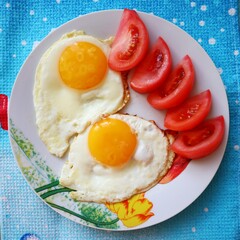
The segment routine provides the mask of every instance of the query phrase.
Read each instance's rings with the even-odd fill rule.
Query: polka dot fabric
[[[239,203],[240,199],[239,184],[240,180],[239,169],[240,154],[239,129],[240,64],[239,55],[240,48],[238,15],[238,0],[223,1],[217,0],[196,1],[180,0],[176,1],[130,0],[123,1],[117,0],[96,0],[68,1],[64,0],[40,1],[7,1],[1,0],[0,7],[0,94],[10,95],[16,76],[25,60],[30,53],[48,33],[62,24],[80,15],[95,11],[107,9],[121,9],[126,8],[135,9],[159,16],[175,24],[187,32],[205,49],[212,59],[224,83],[228,98],[230,110],[230,135],[225,155],[217,174],[202,195],[187,208],[175,217],[155,226],[132,232],[111,232],[98,230],[79,225],[61,216],[44,204],[32,191],[22,176],[16,164],[11,151],[7,132],[0,128],[0,193],[1,235],[3,240],[30,239],[58,240],[85,239],[119,240],[130,239],[240,239],[239,220]]]

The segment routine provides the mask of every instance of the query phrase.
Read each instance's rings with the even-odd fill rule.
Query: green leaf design
[[[10,132],[12,137],[25,154],[28,158],[31,158],[36,155],[36,153],[34,149],[34,146],[27,140],[23,138],[23,134],[20,132],[18,130],[14,125],[11,119],[10,120],[10,126],[11,124]]]
[[[83,222],[88,225],[93,225],[100,228],[112,229],[116,229],[120,227],[118,224],[119,220],[114,213],[112,213],[104,204],[88,203],[76,202],[69,196],[69,192],[73,191],[75,190],[63,187],[59,183],[58,177],[54,174],[53,170],[48,166],[46,162],[39,153],[35,150],[34,146],[24,135],[19,129],[17,129],[10,118],[10,131],[13,144],[14,152],[20,167],[23,173],[27,180],[34,189],[37,194],[52,207],[79,218],[79,222],[83,223],[82,220],[86,222]]]
[[[96,223],[94,224],[98,227],[103,227],[111,229],[115,229],[116,227],[116,225],[115,225],[119,219],[117,218],[113,219],[111,211],[101,208],[101,205],[97,204],[84,204],[82,208],[81,209],[82,214],[88,219],[89,219],[90,222],[94,220]]]
[[[35,189],[36,192],[40,192],[49,188],[54,187],[58,185],[59,185],[59,180],[55,180],[57,181],[52,182],[49,184],[39,187]]]
[[[105,227],[111,229],[116,229],[118,226],[116,224],[119,220],[118,218],[112,219],[102,218],[106,221],[99,221],[99,218],[96,219],[92,218],[92,219],[87,216],[81,215],[77,213],[63,207],[50,202],[46,201],[51,207],[55,208],[68,213],[82,219],[95,225],[98,227]],[[89,207],[89,211],[90,209],[92,207]],[[105,215],[106,217],[106,214]]]
[[[40,179],[38,174],[37,171],[36,171],[31,167],[22,167],[22,169],[21,167],[22,171],[28,182],[32,183],[33,182],[38,182],[38,184],[43,184],[46,182],[42,179]]]
[[[51,182],[57,179],[57,177],[52,170],[46,163],[44,159],[42,159],[41,155],[35,151],[33,144],[28,140],[20,130],[16,128],[12,120],[10,118],[10,129],[11,137],[17,145],[22,152],[22,155],[24,155],[28,161],[29,165],[31,166],[32,170],[29,169],[25,171],[25,176],[31,184],[35,185],[37,182],[37,178],[41,181],[37,184],[42,185],[49,181]],[[20,166],[23,171],[26,166],[21,166],[21,157],[18,161]],[[33,175],[37,176],[34,179],[30,176],[33,176]],[[30,175],[27,174],[30,173]]]
[[[64,192],[68,192],[75,191],[75,190],[69,188],[63,187],[64,188],[59,188],[52,190],[47,191],[39,196],[43,199],[52,207],[60,210],[70,214],[88,222],[93,224],[98,227],[104,227],[110,229],[115,229],[119,227],[116,223],[120,220],[117,218],[113,218],[113,214],[105,208],[104,210],[101,205],[93,203],[83,204],[79,207],[79,212],[81,212],[81,214],[78,213],[59,205],[46,200],[45,199],[56,194]],[[39,192],[50,189],[53,187],[61,186],[58,180],[57,180],[53,182],[35,189],[36,192]]]
[[[58,193],[65,192],[69,192],[74,191],[74,190],[67,188],[59,188],[54,190],[48,191],[45,193],[40,195],[42,199],[43,198],[44,199],[49,197]]]

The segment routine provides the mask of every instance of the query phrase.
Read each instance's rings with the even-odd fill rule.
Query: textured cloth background
[[[112,9],[132,8],[157,15],[179,26],[195,38],[209,54],[218,69],[226,88],[230,110],[230,135],[225,155],[221,165],[214,179],[200,197],[182,212],[173,218],[155,226],[136,231],[122,232],[108,232],[94,229],[79,225],[61,216],[44,204],[32,191],[22,176],[16,164],[11,151],[7,132],[0,129],[0,204],[1,232],[3,240],[28,239],[56,240],[87,239],[117,240],[135,239],[240,239],[239,218],[240,214],[239,205],[240,201],[239,142],[239,111],[240,47],[238,19],[238,0],[223,1],[219,0],[191,1],[177,0],[173,1],[169,0],[156,1],[150,0],[93,0],[69,1],[65,0],[39,1],[20,1],[0,0],[0,93],[10,95],[17,74],[25,60],[34,47],[54,28],[80,15],[99,10]]]

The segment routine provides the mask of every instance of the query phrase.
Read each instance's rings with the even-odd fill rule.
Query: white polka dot
[[[234,50],[234,54],[235,56],[239,55],[239,50]]]
[[[223,32],[226,30],[223,28],[221,28],[220,31]]]
[[[195,7],[196,6],[196,2],[192,2],[190,3],[191,7]]]
[[[26,46],[27,43],[26,40],[22,40],[21,42],[22,46]]]
[[[98,2],[100,0],[93,0],[93,2]]]
[[[239,151],[240,148],[239,145],[235,145],[234,148],[235,151]]]
[[[214,45],[216,42],[217,41],[213,38],[210,38],[208,41],[210,45]]]
[[[6,3],[6,8],[10,8],[11,7],[10,3]]]
[[[183,22],[184,21],[180,22],[180,26],[184,26],[186,24]]]
[[[177,19],[175,18],[173,18],[172,22],[175,23],[177,23]]]
[[[196,232],[196,228],[194,227],[192,227],[192,232]]]
[[[35,11],[34,13],[34,10],[30,10],[30,15],[34,15]]]
[[[239,104],[239,100],[236,100],[235,103],[238,104]]]
[[[56,3],[60,4],[61,0],[56,0]]]
[[[206,25],[205,24],[205,21],[201,20],[200,22],[199,20],[199,25],[202,26]]]
[[[209,210],[206,206],[204,209],[204,212],[208,212]]]
[[[200,39],[199,37],[198,42],[201,43],[202,41],[201,37]]]
[[[15,58],[16,58],[16,54],[13,54],[12,57]]]
[[[42,19],[45,23],[47,20],[47,18],[45,17]]]
[[[3,30],[4,29],[0,28],[0,33],[3,31]]]
[[[207,10],[207,6],[205,5],[203,5],[199,8],[203,11],[206,11]]]
[[[223,73],[223,69],[220,67],[217,69],[220,75],[221,74]]]
[[[234,16],[236,13],[236,9],[234,8],[232,8],[228,10],[228,14],[231,16]]]

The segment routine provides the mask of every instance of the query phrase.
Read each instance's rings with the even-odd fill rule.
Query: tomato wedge
[[[124,71],[129,70],[136,66],[143,58],[146,54],[148,49],[149,41],[149,37],[147,29],[145,25],[138,15],[135,10],[124,9],[116,35],[113,42],[109,57],[108,62],[110,68],[116,71]]]
[[[171,54],[168,46],[164,40],[160,36],[152,47],[146,58],[138,65],[133,73],[132,77],[130,79],[130,85],[136,92],[143,93],[147,93],[151,92],[160,86],[166,79],[171,70],[172,62]]]
[[[222,141],[224,134],[224,120],[223,116],[219,116],[205,121],[197,127],[192,130],[184,132],[180,132],[177,138],[170,147],[176,153],[183,157],[193,159],[198,159],[206,156],[210,154],[217,149]]]
[[[151,106],[152,105],[154,108],[159,109],[166,109],[177,106],[178,105],[184,101],[188,96],[193,87],[194,83],[194,67],[192,63],[191,59],[187,54],[180,62],[167,78],[167,80],[161,85],[159,89],[158,89],[152,93],[150,93],[147,99]]]
[[[166,114],[164,122],[164,126],[169,129],[171,130],[180,131],[184,131],[192,129],[202,122],[205,119],[209,112],[211,108],[211,94],[210,90],[207,90],[186,100],[180,105],[176,107],[169,109]]]

